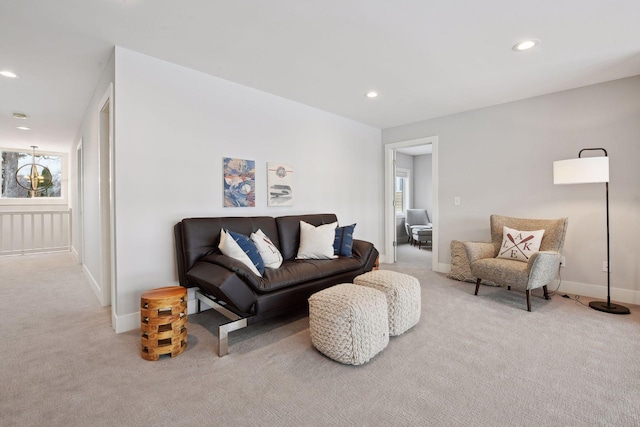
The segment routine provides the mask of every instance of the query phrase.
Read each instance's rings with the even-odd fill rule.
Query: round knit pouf
[[[396,336],[400,335],[418,323],[421,313],[421,289],[419,281],[414,277],[409,275],[392,271],[382,270],[373,271],[357,276],[354,280],[354,284],[376,289],[381,291],[386,295],[388,306],[388,310],[389,332],[391,336]]]
[[[315,293],[309,299],[309,318],[311,339],[312,343],[317,350],[334,360],[346,364],[359,365],[365,363],[387,346],[389,339],[389,333],[387,315],[387,301],[383,293],[374,289],[350,284],[340,284]]]

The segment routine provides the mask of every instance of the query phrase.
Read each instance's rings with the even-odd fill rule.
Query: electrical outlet
[[[566,268],[566,260],[565,256],[562,256],[561,259],[560,263],[562,268]]]
[[[461,201],[460,197],[454,197],[454,205],[457,206],[461,205]]]
[[[608,263],[607,261],[603,261],[602,264],[602,271],[604,272],[608,272]]]

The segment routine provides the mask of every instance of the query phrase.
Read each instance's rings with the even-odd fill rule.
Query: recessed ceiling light
[[[540,41],[535,39],[528,39],[530,40],[525,40],[518,43],[513,46],[512,50],[517,51],[523,51],[528,50],[534,47],[540,43]]]
[[[19,119],[26,119],[28,116],[26,114],[22,113],[18,113],[14,112],[13,115],[14,118]]]
[[[1,72],[0,70],[0,75],[1,75],[8,78],[20,78],[20,76],[8,70],[2,70]]]
[[[370,91],[365,94],[365,96],[368,98],[374,98],[378,97],[378,93],[375,91]]]
[[[16,129],[27,131],[31,130],[31,128],[23,126],[19,126],[15,128],[18,128]]]

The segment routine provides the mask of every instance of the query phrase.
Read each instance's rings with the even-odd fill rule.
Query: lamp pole
[[[606,216],[607,238],[607,299],[606,303],[602,301],[593,301],[588,304],[591,308],[596,310],[614,314],[628,314],[631,312],[628,308],[618,304],[611,304],[610,291],[610,277],[611,273],[610,254],[610,241],[609,218],[609,192],[608,179],[605,183],[606,195]],[[588,148],[580,150],[578,158],[581,158],[581,154],[585,151],[589,151],[600,150],[604,152],[605,157],[609,157],[607,151],[603,148]]]

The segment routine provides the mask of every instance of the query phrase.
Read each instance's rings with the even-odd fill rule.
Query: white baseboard
[[[116,333],[121,333],[141,328],[140,327],[140,311],[119,316],[112,313],[112,325]]]
[[[102,292],[99,285],[91,273],[87,268],[86,265],[83,265],[83,271],[90,285],[90,286],[96,295],[97,298],[101,305],[102,305]]]
[[[576,282],[565,281],[563,280],[559,288],[558,292],[573,294],[594,298],[606,301],[607,295],[607,290],[606,286],[593,285]],[[611,300],[622,303],[633,304],[640,304],[640,291],[630,290],[611,287]]]
[[[436,272],[445,273],[449,273],[451,269],[451,265],[449,264],[442,263],[438,263]]]
[[[594,285],[577,282],[565,281],[564,279],[558,289],[558,293],[566,293],[604,300],[606,301],[607,295],[607,290],[605,286]],[[640,291],[630,290],[611,287],[611,300],[621,303],[633,304],[640,305]],[[437,272],[446,273],[450,272],[451,264],[439,263]],[[549,291],[554,290],[558,283],[554,281],[549,287]]]

